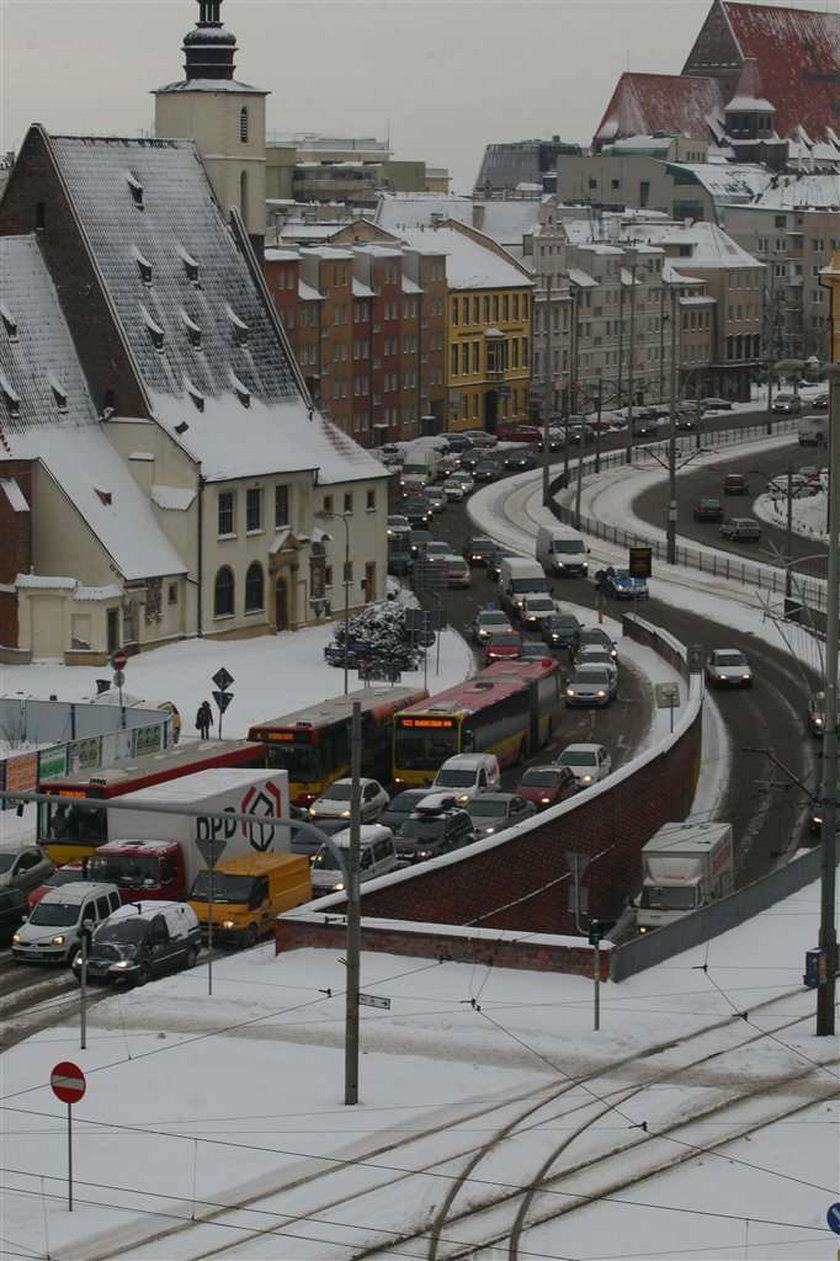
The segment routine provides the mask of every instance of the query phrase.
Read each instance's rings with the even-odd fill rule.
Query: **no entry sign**
[[[86,1081],[83,1071],[72,1062],[66,1061],[57,1064],[52,1071],[50,1079],[50,1085],[57,1098],[63,1102],[70,1104],[78,1102],[84,1096],[86,1089]]]

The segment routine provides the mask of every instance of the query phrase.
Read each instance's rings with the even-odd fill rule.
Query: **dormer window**
[[[180,316],[186,330],[189,342],[193,347],[197,349],[201,348],[202,342],[202,331],[200,327],[189,315],[182,307],[180,312]]]
[[[198,287],[200,276],[200,269],[198,261],[183,247],[178,247],[178,252],[184,266],[185,272],[187,277],[191,283]]]
[[[251,392],[246,385],[241,382],[235,374],[231,373],[230,379],[235,393],[242,406],[248,408],[251,402]]]
[[[240,112],[239,121],[239,127],[240,141],[246,144],[249,138],[249,121],[247,108],[243,107]]]
[[[193,404],[199,412],[203,412],[205,407],[205,396],[193,383],[189,377],[184,377],[184,386]]]
[[[136,207],[140,210],[144,210],[144,191],[142,183],[130,171],[126,173],[126,178],[133,201]]]
[[[18,328],[16,320],[5,304],[0,303],[0,317],[10,342],[17,342],[18,338]]]
[[[150,287],[152,283],[153,268],[151,262],[143,256],[137,247],[133,247],[133,255],[137,264],[141,279],[143,283],[146,287]]]
[[[241,346],[248,344],[250,330],[249,325],[236,314],[228,304],[224,309],[232,327],[234,345]]]
[[[20,412],[20,398],[4,374],[0,371],[0,393],[2,393],[3,400],[10,417],[17,417]]]
[[[154,319],[145,306],[141,304],[141,313],[152,344],[156,351],[162,352],[164,348],[165,335],[163,329]]]
[[[60,413],[66,413],[68,409],[68,403],[66,390],[61,382],[56,379],[52,374],[48,374],[48,380],[57,408]]]

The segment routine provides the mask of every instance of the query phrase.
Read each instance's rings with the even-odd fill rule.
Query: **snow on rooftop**
[[[197,493],[194,488],[185,488],[159,484],[155,484],[151,486],[150,496],[153,503],[164,510],[185,511],[191,506]]]
[[[636,222],[633,227],[634,236],[645,239],[648,243],[667,249],[673,246],[689,246],[692,251],[683,265],[694,267],[719,268],[764,268],[763,264],[740,246],[729,235],[716,225],[706,221],[685,222],[667,224]]]
[[[727,162],[723,163],[675,163],[670,169],[688,172],[710,195],[715,201],[750,202],[760,197],[772,183],[773,175],[766,167],[756,164]]]
[[[381,228],[402,235],[403,231],[431,225],[434,220],[453,219],[469,224],[473,223],[473,201],[471,197],[458,194],[422,193],[393,193],[381,192],[378,199],[375,221]]]
[[[29,513],[29,505],[22,491],[18,482],[15,478],[4,478],[0,477],[0,489],[3,493],[12,511],[16,513]]]
[[[450,227],[427,229],[413,229],[401,232],[401,236],[411,248],[424,249],[445,254],[447,283],[451,289],[531,287],[533,282],[514,261],[498,254],[495,249],[482,244],[471,236]]]

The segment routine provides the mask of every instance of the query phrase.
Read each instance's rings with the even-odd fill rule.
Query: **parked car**
[[[555,760],[557,765],[569,767],[581,789],[603,779],[611,773],[612,766],[610,753],[603,745],[595,743],[577,743],[566,746]]]
[[[429,787],[421,788],[407,789],[395,794],[380,817],[379,821],[381,825],[389,827],[396,837],[401,826],[426,798],[431,796],[440,797],[438,793],[432,794]],[[454,794],[449,794],[449,803],[453,807],[458,803]]]
[[[732,518],[723,522],[719,528],[720,535],[734,542],[750,542],[760,540],[762,532],[759,522],[751,518]]]
[[[596,645],[606,648],[614,660],[618,660],[618,650],[616,644],[602,627],[582,627],[573,636],[570,646],[572,660],[576,662],[577,656],[583,646],[590,645]]]
[[[487,565],[489,560],[496,557],[498,550],[498,546],[494,540],[483,536],[474,536],[469,539],[464,549],[464,557],[471,566],[478,566]]]
[[[498,436],[494,433],[490,433],[482,429],[475,429],[473,430],[462,431],[462,436],[470,441],[473,447],[478,448],[491,448],[496,446],[498,442]]]
[[[478,837],[493,835],[513,826],[536,812],[535,804],[514,793],[504,792],[494,792],[480,795],[468,803],[466,807]]]
[[[515,631],[509,631],[492,631],[484,642],[485,663],[489,664],[498,660],[520,659],[523,643],[522,636]]]
[[[706,523],[718,523],[722,521],[724,513],[721,500],[713,497],[703,497],[693,507],[693,518],[695,522]]]
[[[198,919],[191,907],[183,902],[145,900],[123,906],[113,913],[94,932],[88,951],[87,978],[88,982],[118,985],[142,985],[158,976],[195,966],[201,950],[201,933]],[[81,979],[82,953],[77,951],[71,967],[77,979]]]
[[[464,808],[451,805],[452,798],[445,794],[431,793],[401,825],[395,841],[398,858],[410,865],[446,854],[475,841],[476,835],[470,816]]]
[[[802,410],[802,402],[801,398],[798,394],[783,392],[777,394],[773,400],[771,409],[773,413],[782,414],[799,414]]]
[[[363,825],[360,832],[359,880],[363,883],[398,868],[398,859],[393,835],[390,829],[379,824]],[[333,849],[324,844],[313,857],[311,874],[313,893],[317,898],[345,888],[344,870]],[[349,827],[332,836],[333,845],[340,853],[349,851],[350,839]]]
[[[506,453],[503,462],[503,467],[510,472],[518,472],[527,471],[535,468],[537,461],[534,452],[528,449],[521,450],[513,450]]]
[[[626,570],[612,571],[606,570],[600,585],[606,595],[618,599],[638,600],[649,597],[647,578],[632,575]]]
[[[16,930],[20,927],[28,912],[27,898],[23,891],[15,887],[0,888],[0,943],[7,946]]]
[[[590,666],[575,669],[567,681],[564,692],[566,705],[571,707],[586,706],[600,707],[608,705],[614,698],[618,682],[612,671],[602,666]]]
[[[445,567],[447,584],[451,588],[465,588],[470,586],[472,580],[470,567],[463,557],[450,553],[442,558],[442,562]]]
[[[569,767],[554,765],[550,766],[529,767],[523,774],[516,787],[516,791],[520,796],[534,804],[537,810],[546,809],[575,794],[579,788],[578,781]]]
[[[581,624],[575,614],[556,612],[544,619],[541,624],[541,633],[546,644],[553,648],[569,648],[574,636],[581,628]]]
[[[310,818],[350,818],[352,780],[348,777],[336,780],[309,807]],[[361,778],[361,819],[363,823],[375,823],[388,804],[389,796],[377,780],[366,778]]]
[[[540,428],[532,424],[520,422],[504,422],[497,427],[497,436],[499,440],[526,443],[535,443],[541,440],[542,434]]]
[[[749,483],[747,478],[744,474],[736,473],[726,474],[723,481],[723,495],[745,495],[749,494]]]
[[[470,436],[466,433],[452,433],[447,435],[449,450],[452,453],[462,454],[471,449],[473,444]]]
[[[46,854],[39,846],[28,845],[16,848],[7,848],[0,850],[0,888],[17,887],[25,894],[45,883],[55,869],[53,864]]]
[[[38,903],[28,918],[12,936],[12,953],[14,958],[22,961],[42,963],[71,963],[78,949],[83,929],[93,930],[122,905],[118,888],[113,884],[83,881],[75,881],[49,891]]]
[[[503,610],[493,608],[478,610],[472,624],[472,639],[479,644],[484,644],[489,638],[492,633],[497,633],[501,631],[513,631],[507,615]]]
[[[728,688],[735,687],[752,687],[753,681],[752,671],[746,658],[742,652],[734,649],[723,648],[711,650],[707,658],[705,668],[705,676],[709,685]]]
[[[718,397],[705,397],[700,400],[700,405],[703,412],[716,411],[733,411],[733,405],[731,401]]]

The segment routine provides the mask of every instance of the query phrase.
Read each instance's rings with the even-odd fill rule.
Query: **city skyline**
[[[268,132],[318,132],[329,135],[389,137],[396,156],[450,169],[453,191],[471,192],[486,143],[558,135],[565,141],[588,144],[618,77],[625,70],[679,74],[711,0],[561,0],[553,6],[540,2],[514,4],[463,0],[459,3],[375,3],[341,0],[306,5],[297,0],[225,0],[221,13],[226,26],[238,36],[237,78],[268,90]],[[0,0],[3,90],[0,141],[3,151],[18,149],[29,123],[39,120],[53,133],[135,135],[153,131],[152,89],[182,77],[180,42],[197,17],[195,0],[112,0],[111,4],[49,0]],[[826,0],[794,1],[782,7],[827,9]],[[305,56],[286,57],[289,40],[305,50]],[[480,59],[469,56],[474,40],[481,49]],[[579,56],[582,47],[594,51],[592,59]]]

